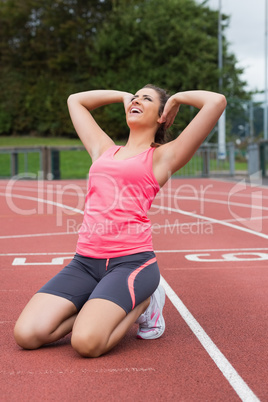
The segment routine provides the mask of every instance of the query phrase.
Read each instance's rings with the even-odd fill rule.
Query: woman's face
[[[159,114],[160,102],[159,96],[157,92],[153,89],[149,88],[143,88],[137,92],[133,97],[131,101],[126,109],[126,116],[128,125],[138,124],[145,125],[151,127],[157,125],[158,121],[160,118]]]

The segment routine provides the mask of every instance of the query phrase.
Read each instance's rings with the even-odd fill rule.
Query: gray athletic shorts
[[[99,259],[87,257],[77,254],[69,264],[37,292],[51,294],[66,298],[74,304],[79,311],[88,300],[96,298],[105,299],[113,302],[120,306],[128,313],[136,306],[151,296],[159,284],[160,278],[160,273],[154,252],[142,252],[126,256],[107,259]]]

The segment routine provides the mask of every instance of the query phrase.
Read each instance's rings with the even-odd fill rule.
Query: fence
[[[38,178],[46,180],[54,180],[64,178],[85,178],[90,164],[88,159],[84,160],[84,169],[79,174],[76,170],[77,160],[83,163],[82,153],[88,155],[83,147],[21,147],[15,148],[10,147],[0,148],[0,177],[5,178],[12,177],[22,173],[30,178],[36,178],[38,173]],[[180,171],[176,173],[176,177],[200,177],[223,176],[233,176],[235,173],[235,148],[233,143],[228,143],[226,149],[227,157],[223,160],[218,158],[218,148],[216,144],[203,144],[197,151],[194,156]],[[69,154],[69,164],[73,162],[73,173],[71,177],[66,176],[62,163],[64,156],[67,152],[71,152],[71,157]],[[74,152],[80,151],[79,158],[75,158]]]
[[[191,160],[181,169],[176,173],[176,176],[183,177],[200,177],[223,176],[233,176],[235,173],[235,147],[233,143],[228,143],[226,147],[226,159],[219,159],[218,154],[218,144],[207,144],[205,143],[199,148]]]
[[[20,174],[25,176],[25,178],[30,178],[38,175],[38,179],[51,180],[61,179],[61,175],[60,156],[63,151],[82,151],[87,154],[84,147],[52,147],[43,146],[39,147],[4,147],[0,148],[0,178],[8,178]]]

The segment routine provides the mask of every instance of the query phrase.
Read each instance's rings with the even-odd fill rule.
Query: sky
[[[238,66],[244,68],[244,73],[241,77],[248,83],[247,90],[264,90],[265,86],[265,4],[267,0],[221,0],[221,7],[222,13],[230,16],[229,28],[225,28],[224,33],[229,43],[229,50],[234,53],[238,62]],[[218,10],[219,8],[220,0],[208,0],[207,4],[210,8]],[[264,95],[257,95],[259,101],[264,100]],[[197,0],[198,3],[202,3],[202,0]]]

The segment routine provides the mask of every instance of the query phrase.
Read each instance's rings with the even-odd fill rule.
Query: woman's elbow
[[[217,104],[219,105],[219,109],[220,107],[223,112],[224,110],[225,109],[227,105],[227,101],[226,97],[222,94],[218,94]]]
[[[70,94],[67,99],[67,104],[69,105],[75,98],[75,94]]]

